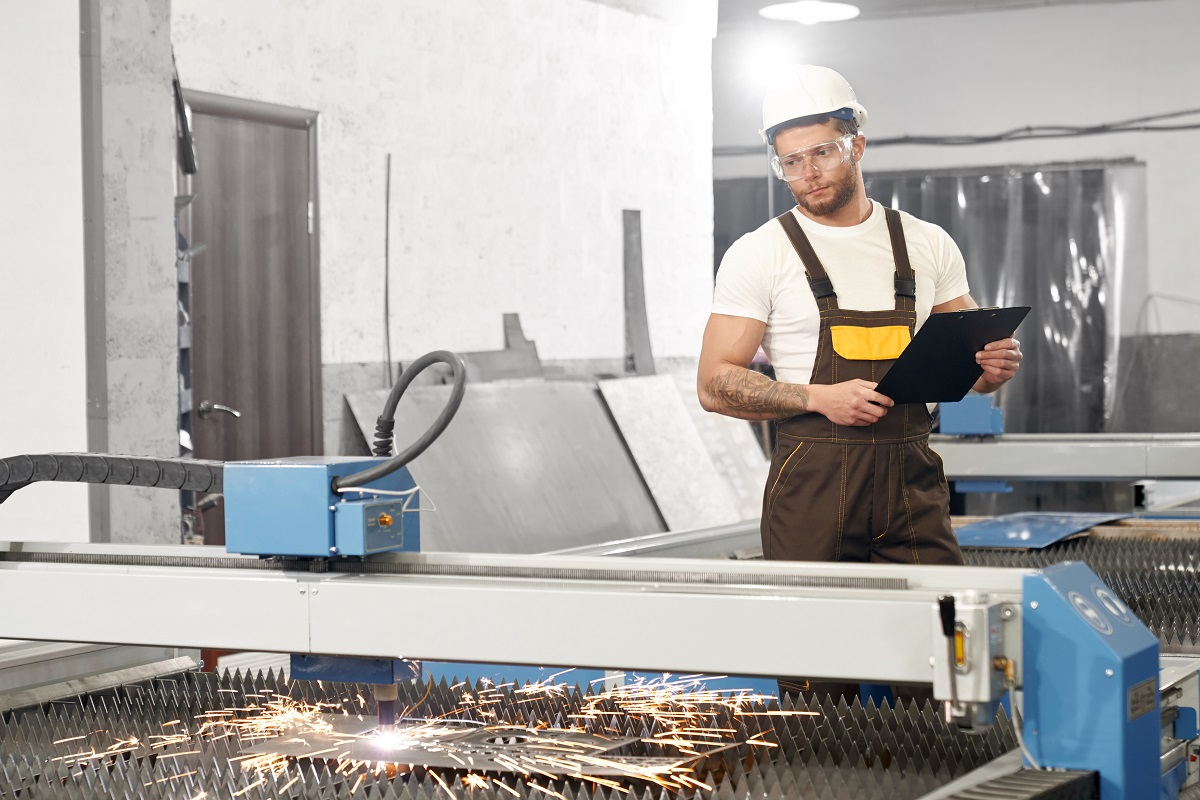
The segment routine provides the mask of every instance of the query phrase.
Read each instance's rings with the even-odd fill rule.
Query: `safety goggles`
[[[855,136],[850,133],[835,140],[815,145],[783,155],[777,155],[772,158],[771,163],[776,175],[781,179],[788,181],[802,179],[810,166],[820,174],[835,168],[846,161],[852,152],[852,142]]]

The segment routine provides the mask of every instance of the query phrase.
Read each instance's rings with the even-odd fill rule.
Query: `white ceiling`
[[[1048,6],[1130,2],[1153,2],[1157,0],[841,0],[856,4],[862,10],[858,19],[875,19],[927,15],[938,15],[1031,8]],[[786,0],[719,0],[719,30],[741,29],[754,26],[776,26],[794,24],[785,22],[769,21],[758,16],[757,12],[762,6]]]

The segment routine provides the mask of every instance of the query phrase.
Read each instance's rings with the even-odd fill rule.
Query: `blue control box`
[[[991,398],[986,396],[971,395],[958,402],[939,404],[939,432],[945,435],[972,436],[996,436],[1004,433],[1002,409],[994,407]]]
[[[227,552],[265,556],[309,557],[358,556],[393,550],[418,551],[420,543],[417,488],[407,468],[402,468],[366,487],[335,493],[331,482],[384,462],[384,458],[327,457],[294,457],[265,461],[237,462],[226,464],[224,476],[226,543]],[[405,492],[403,496],[376,494],[372,491]]]
[[[414,492],[410,499],[395,497],[384,499],[343,500],[335,505],[334,518],[334,532],[338,555],[366,555],[374,553],[393,551],[419,551],[419,530],[416,510],[419,499]],[[366,496],[370,498],[369,489]]]

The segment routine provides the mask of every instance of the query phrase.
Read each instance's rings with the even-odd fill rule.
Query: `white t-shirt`
[[[712,313],[752,318],[767,323],[762,346],[781,382],[806,384],[810,381],[819,335],[819,311],[800,260],[779,222],[772,220],[736,240],[724,256],[717,274]],[[851,227],[823,226],[792,209],[832,281],[841,309],[871,311],[895,309],[894,284],[895,266],[883,206],[872,200],[872,210],[866,221]],[[965,265],[960,249],[942,228],[900,211],[909,255],[916,279],[917,328],[923,324],[933,307],[969,293]]]

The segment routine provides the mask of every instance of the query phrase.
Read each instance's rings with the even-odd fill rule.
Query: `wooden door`
[[[197,92],[184,92],[191,110],[198,171],[191,179],[190,193],[195,195],[181,226],[192,247],[205,247],[193,259],[191,274],[192,383],[192,440],[195,457],[225,461],[322,454],[322,432],[315,112]],[[223,504],[218,503],[203,513],[205,544],[224,544]]]

